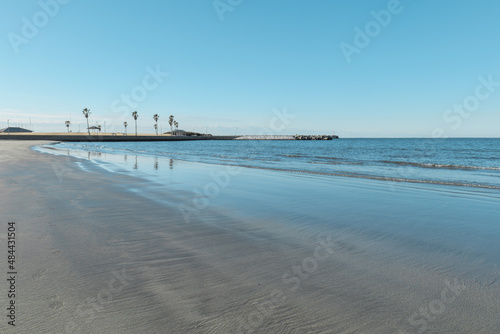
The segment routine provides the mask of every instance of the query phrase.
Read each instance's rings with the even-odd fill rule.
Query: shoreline
[[[188,160],[176,158],[170,158],[173,160],[177,160],[188,161],[213,165],[217,165],[255,169],[266,171],[271,171],[315,176],[336,177],[365,180],[371,180],[383,182],[388,182],[395,185],[408,183],[410,184],[428,186],[437,186],[435,187],[445,186],[462,188],[467,190],[488,191],[496,191],[500,190],[500,186],[493,185],[458,182],[450,182],[427,179],[412,179],[401,177],[388,177],[373,175],[358,173],[360,174],[343,172],[326,172],[306,170],[288,169],[287,168],[258,166],[245,164],[221,163],[217,162]],[[57,155],[70,155],[70,150],[74,155],[80,152],[86,155],[90,151],[81,151],[77,149],[65,148],[61,148],[53,147],[54,151],[49,153]],[[91,154],[99,154],[120,156],[124,153],[114,152],[103,152],[97,151]],[[52,144],[60,144],[60,142],[55,142]],[[43,147],[40,151],[44,151]],[[147,157],[146,155],[141,157]]]
[[[21,134],[0,134],[0,140],[15,140],[44,141],[57,141],[80,142],[124,142],[165,141],[180,141],[203,140],[233,140],[239,137],[237,136],[181,136],[159,135],[147,135],[141,134],[136,136],[134,135],[123,135],[101,134],[97,135],[79,134]]]
[[[0,146],[0,155],[6,163],[0,165],[1,185],[0,208],[5,219],[16,221],[19,227],[19,269],[21,273],[17,332],[34,328],[39,332],[76,333],[124,333],[149,332],[218,333],[223,332],[284,333],[297,332],[320,333],[396,333],[400,330],[415,334],[425,325],[428,332],[493,333],[498,327],[499,297],[497,227],[498,199],[479,200],[466,194],[444,193],[408,187],[394,190],[359,180],[342,181],[295,177],[290,174],[238,169],[227,184],[222,176],[227,167],[184,162],[161,162],[154,178],[143,178],[141,169],[117,171],[103,169],[91,161],[39,153],[30,149],[33,143],[9,141]],[[212,179],[211,174],[219,176],[220,188],[217,196],[205,197],[210,203],[204,207],[193,186],[202,192]],[[179,208],[181,203],[200,210],[187,224]],[[432,321],[419,313],[422,306],[429,311]],[[8,333],[13,331],[3,322],[0,327]]]
[[[135,135],[111,134],[108,133],[95,135],[68,133],[49,134],[27,133],[14,133],[10,134],[0,133],[0,140],[36,140],[55,141],[78,142],[130,142],[183,141],[206,140],[293,140],[326,140],[339,139],[339,136],[312,136],[308,135],[304,136],[254,136],[242,135],[240,136],[220,135],[182,136],[178,135],[174,136],[168,135],[140,134],[136,136]]]

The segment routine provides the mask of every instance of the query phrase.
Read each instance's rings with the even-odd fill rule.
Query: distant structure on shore
[[[0,129],[0,133],[32,133],[33,131],[26,129],[18,127],[8,127],[6,128]]]
[[[176,130],[178,129],[171,131],[167,132],[164,132],[164,134],[172,136],[213,136],[210,134],[204,134],[193,132],[182,130]]]
[[[87,128],[90,132],[90,130],[93,132],[98,131],[100,134],[101,128],[101,126],[99,125],[95,126],[91,126]]]
[[[177,129],[172,132],[171,133],[172,135],[179,136],[183,136],[187,135],[187,132],[184,130],[179,130]]]

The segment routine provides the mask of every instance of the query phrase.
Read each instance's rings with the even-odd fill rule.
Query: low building
[[[97,126],[91,126],[86,129],[93,131],[92,132],[98,131],[99,133],[101,130],[101,126],[99,125]]]
[[[184,136],[186,135],[186,131],[184,130],[174,130],[173,133],[173,135],[180,136]]]
[[[33,131],[26,129],[18,127],[8,127],[6,128],[0,129],[0,133],[32,133]]]
[[[175,136],[183,136],[190,135],[184,130],[175,130],[171,132],[170,131],[168,132],[163,133],[165,134]]]

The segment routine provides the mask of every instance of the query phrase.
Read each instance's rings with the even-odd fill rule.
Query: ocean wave
[[[323,175],[328,176],[338,176],[345,177],[360,178],[383,181],[400,182],[427,184],[442,185],[451,186],[468,187],[500,190],[500,186],[483,184],[475,183],[455,182],[441,181],[437,180],[415,179],[402,178],[379,176],[358,173],[342,172],[334,172],[334,173],[298,170],[279,168],[265,167],[261,166],[241,165],[233,165],[231,166],[239,167],[268,170],[289,172],[303,174]]]
[[[335,165],[364,165],[367,163],[363,161],[351,160],[342,160],[341,158],[335,157],[318,156],[314,156],[310,158],[314,160],[307,161],[308,163],[313,164]]]
[[[418,163],[412,162],[396,161],[392,161],[382,160],[378,162],[386,164],[390,164],[402,166],[410,166],[424,168],[447,169],[451,169],[474,170],[500,170],[500,167],[477,166],[461,165],[444,164],[430,163]]]
[[[291,158],[301,158],[308,157],[308,155],[294,154],[277,154],[277,156],[279,156]]]
[[[192,151],[191,146],[177,152],[172,148],[156,147],[152,145],[147,149],[127,146],[119,147],[104,147],[100,145],[91,146],[85,145],[58,145],[50,147],[44,147],[54,153],[61,149],[60,153],[67,154],[68,146],[72,155],[77,151],[90,152],[101,151],[112,154],[125,154],[165,158],[217,165],[228,165],[256,169],[266,169],[293,173],[361,178],[385,181],[443,185],[479,188],[500,190],[500,185],[498,181],[500,167],[494,166],[479,166],[483,163],[468,159],[472,156],[458,160],[449,158],[449,164],[427,163],[410,161],[400,161],[401,157],[390,157],[392,151],[386,153],[385,157],[381,156],[376,158],[372,155],[359,155],[352,156],[350,152],[341,151],[324,152],[309,152],[302,154],[295,149],[283,152],[252,152],[248,154],[232,151],[220,151],[218,145],[206,151]],[[415,167],[411,173],[394,173],[394,166],[402,166]],[[442,171],[446,169],[456,172]],[[329,153],[336,156],[327,156]],[[461,172],[465,170],[470,172]]]
[[[317,156],[312,157],[316,159],[332,160],[339,160],[341,159],[337,157],[333,157]]]

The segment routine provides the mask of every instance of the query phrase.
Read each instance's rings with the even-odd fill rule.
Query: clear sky
[[[106,124],[107,132],[123,131],[123,121],[133,125],[132,111],[137,110],[139,132],[154,132],[152,115],[159,113],[162,131],[168,131],[168,115],[174,114],[182,129],[219,134],[296,134],[330,134],[333,130],[342,137],[419,137],[500,136],[500,2],[496,0],[471,1],[433,0],[345,0],[341,1],[257,0],[180,0],[148,1],[113,0],[101,1],[66,0],[18,1],[0,0],[0,127],[19,124],[29,126],[30,118],[35,131],[65,131],[64,120],[71,120],[73,131],[85,130],[82,108],[91,108],[90,124]]]

